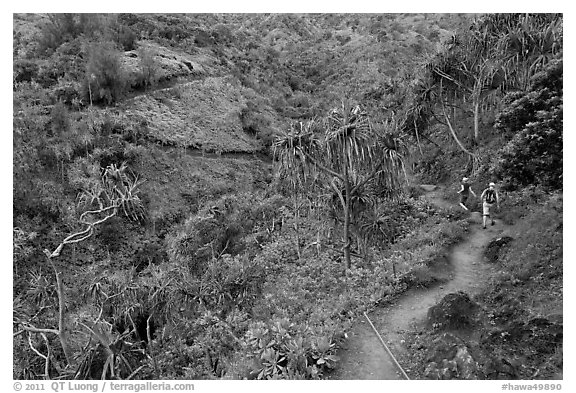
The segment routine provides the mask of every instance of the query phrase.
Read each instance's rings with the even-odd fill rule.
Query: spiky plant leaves
[[[310,161],[311,157],[316,157],[321,149],[321,143],[316,134],[318,126],[315,120],[311,120],[305,123],[301,122],[296,124],[292,124],[289,132],[278,137],[273,145],[273,148],[275,160],[278,164],[277,169],[281,177],[290,181],[292,188],[296,189],[308,184],[310,179],[314,179],[316,175],[314,167]]]
[[[127,165],[124,161],[120,166],[113,164],[109,165],[102,173],[100,182],[92,184],[79,195],[79,206],[89,209],[96,203],[99,210],[113,208],[111,209],[118,210],[130,219],[137,220],[144,217],[144,209],[142,201],[139,196],[139,188],[143,182],[137,176],[129,174]]]
[[[344,217],[344,250],[346,266],[350,267],[350,244],[349,235],[350,221],[369,204],[374,203],[371,199],[374,195],[371,190],[380,189],[392,190],[400,184],[397,179],[403,170],[402,159],[398,142],[386,136],[389,131],[397,131],[396,120],[382,124],[383,131],[376,131],[372,125],[367,113],[358,105],[354,105],[347,101],[342,101],[340,106],[331,111],[323,122],[313,121],[306,123],[300,123],[288,133],[277,139],[274,145],[278,164],[278,173],[291,181],[295,192],[309,193],[312,187],[319,185],[328,190],[332,196],[329,200],[332,204],[332,211],[341,211]],[[379,197],[390,197],[392,192],[380,192]]]

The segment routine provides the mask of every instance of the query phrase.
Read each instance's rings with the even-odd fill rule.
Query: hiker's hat
[[[489,185],[490,186],[495,186],[495,183],[494,182],[490,182]]]
[[[467,177],[465,177],[461,180],[465,182],[469,180]]]

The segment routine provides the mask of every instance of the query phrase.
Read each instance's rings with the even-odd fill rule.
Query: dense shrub
[[[81,32],[81,27],[78,22],[79,22],[74,14],[66,13],[61,14],[53,14],[48,16],[48,19],[41,28],[41,33],[39,39],[40,49],[43,51],[48,51],[53,50],[63,43],[64,41],[72,39],[78,36]]]
[[[100,37],[106,30],[106,16],[99,14],[91,14],[85,13],[81,14],[64,13],[60,14],[49,14],[47,20],[41,27],[40,37],[38,39],[41,52],[50,53],[65,42],[73,40],[82,35],[89,38]]]
[[[552,189],[561,189],[563,177],[563,90],[562,85],[563,77],[562,60],[556,60],[551,62],[544,70],[533,77],[530,89],[524,93],[514,93],[507,98],[508,104],[497,117],[496,128],[504,133],[513,134],[512,138],[498,153],[499,158],[493,162],[492,172],[504,181],[507,188],[514,189],[520,186],[533,185],[540,185]]]
[[[235,255],[258,248],[258,242],[264,240],[269,237],[274,228],[274,223],[279,221],[280,209],[285,203],[283,198],[275,196],[267,198],[252,194],[226,195],[218,200],[206,202],[199,212],[188,219],[184,224],[182,228],[168,238],[168,254],[172,260],[186,263],[192,272],[200,273],[204,271],[209,261],[215,258],[217,259],[223,254]]]
[[[38,38],[40,51],[49,54],[54,51],[63,44],[81,37],[90,40],[95,40],[108,39],[116,43],[125,51],[134,50],[136,46],[137,35],[130,27],[122,23],[122,19],[115,15],[105,14],[92,14],[84,13],[80,14],[65,13],[61,14],[52,14],[48,15],[47,20],[41,27],[40,33]]]
[[[39,63],[39,68],[37,76],[37,81],[44,87],[50,87],[65,81],[80,81],[84,75],[86,67],[86,55],[85,51],[86,45],[86,41],[81,38],[77,38],[63,43],[51,53],[48,59]]]
[[[53,108],[51,112],[51,125],[50,129],[52,135],[59,136],[69,131],[70,127],[70,121],[68,111],[65,105],[59,102]]]
[[[146,49],[141,49],[138,54],[140,61],[141,83],[145,89],[150,88],[155,86],[158,81],[158,75],[159,67],[154,58],[154,54]]]
[[[51,92],[52,97],[56,101],[61,102],[78,110],[85,105],[81,97],[81,84],[77,82],[69,81],[59,80],[57,84],[53,88]]]
[[[101,102],[109,105],[119,100],[127,86],[127,78],[121,64],[120,54],[112,42],[93,43],[88,50],[88,59],[86,67],[86,74],[84,82],[84,92],[85,98],[91,102],[96,103]]]
[[[26,59],[15,59],[13,65],[13,79],[15,83],[22,82],[30,82],[36,79],[38,74],[39,66],[35,61]]]
[[[259,108],[262,104],[251,100],[248,100],[245,107],[243,107],[240,113],[240,118],[244,132],[259,139],[265,148],[270,148],[274,140],[275,133],[271,126],[272,122],[270,116],[262,112]]]
[[[133,31],[130,27],[120,23],[120,18],[114,18],[110,23],[108,29],[108,36],[115,42],[125,51],[130,51],[136,49],[137,34]]]

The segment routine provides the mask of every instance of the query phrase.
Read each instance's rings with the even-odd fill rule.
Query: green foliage
[[[452,16],[432,17],[429,32],[410,15],[242,15],[224,14],[170,15],[67,15],[53,15],[37,36],[27,33],[29,17],[15,17],[14,51],[14,198],[15,315],[48,327],[57,325],[55,284],[52,273],[47,271],[39,245],[51,244],[77,226],[77,214],[113,204],[134,222],[115,217],[100,226],[94,240],[78,246],[62,257],[68,294],[66,307],[78,363],[76,370],[62,371],[62,355],[56,338],[33,334],[30,341],[42,354],[52,347],[50,378],[127,378],[140,379],[261,378],[319,379],[339,364],[335,354],[356,315],[412,286],[426,286],[446,278],[435,269],[443,264],[445,249],[467,231],[460,212],[435,209],[419,200],[405,199],[390,192],[398,180],[387,175],[401,153],[397,139],[382,136],[397,127],[395,120],[383,124],[411,95],[429,93],[425,84],[412,92],[416,71],[407,71],[430,46],[424,37],[413,37],[414,30],[436,42],[453,29]],[[320,121],[299,124],[277,144],[286,178],[294,174],[292,186],[310,191],[306,198],[285,199],[287,183],[267,186],[269,165],[246,157],[199,157],[194,150],[179,151],[173,146],[151,147],[152,126],[180,110],[188,116],[192,101],[202,106],[197,119],[224,119],[269,147],[278,128],[293,120],[313,119],[343,96],[364,102],[372,115],[369,123],[362,112],[340,108]],[[561,124],[561,67],[534,84],[533,91],[508,97],[497,130],[506,137],[519,137],[503,155],[510,162],[546,144],[540,137],[562,144],[556,131]],[[162,115],[147,108],[128,122],[122,97],[129,87],[155,88],[170,59],[161,59],[141,49],[140,80],[128,81],[121,64],[133,61],[120,51],[135,50],[138,38],[149,40],[155,51],[160,43],[188,56],[205,70],[194,76],[234,74],[226,84],[207,78],[135,99],[157,99],[164,104]],[[336,242],[341,234],[328,223],[329,212],[341,209],[338,193],[352,202],[350,246],[356,260],[352,268],[345,270]],[[14,336],[14,378],[42,378],[44,360],[31,350],[27,334]],[[450,151],[443,155],[425,148],[427,175],[451,174]],[[415,107],[404,123],[445,147]],[[346,198],[342,181],[321,173],[318,164],[343,172],[348,168],[353,192]],[[531,259],[524,270],[516,269],[512,280],[528,280],[532,272],[547,273]],[[211,142],[222,123],[202,123],[193,135],[205,133],[203,142]],[[542,201],[542,189],[528,189],[514,203]],[[371,184],[365,182],[382,156],[389,161]],[[153,177],[143,188],[126,166]],[[196,143],[173,142],[177,127],[168,129],[160,140],[190,146]],[[526,251],[539,256],[555,252],[539,243]],[[533,50],[535,69],[548,61]],[[540,171],[556,163],[536,159]],[[559,32],[543,31],[542,44]],[[210,111],[234,103],[221,116]],[[264,194],[236,190],[267,188]],[[554,274],[558,275],[558,262],[550,258]],[[154,214],[145,228],[147,208]],[[224,137],[218,146],[231,147]],[[237,79],[254,91],[239,87]],[[544,174],[546,184],[557,184]]]
[[[273,197],[265,198],[252,194],[240,194],[236,195],[228,195],[217,200],[207,202],[204,208],[200,209],[199,213],[189,218],[177,233],[168,238],[168,251],[170,258],[187,264],[193,272],[203,272],[206,268],[208,261],[219,258],[223,253],[235,255],[245,251],[255,250],[259,247],[257,241],[265,241],[274,229],[274,223],[280,220],[280,207],[286,204],[282,197]]]
[[[250,260],[246,255],[240,256],[233,256],[225,255],[219,260],[214,259],[210,261],[202,277],[202,285],[199,299],[203,305],[210,309],[219,310],[227,313],[233,309],[243,310],[245,311],[249,310],[255,299],[259,298],[264,280],[264,271],[258,261],[254,259]]]
[[[17,227],[13,227],[13,254],[16,259],[25,258],[33,252],[33,247],[28,243],[36,238],[38,234],[35,232],[29,232]]]
[[[323,371],[334,368],[339,358],[334,355],[335,345],[328,336],[314,337],[311,329],[295,324],[284,318],[275,318],[267,324],[263,323],[252,323],[245,336],[254,365],[254,369],[249,373],[249,377],[259,379],[317,379],[322,376]]]
[[[263,102],[256,102],[252,100],[248,100],[242,109],[240,114],[240,118],[244,132],[261,140],[264,146],[268,148],[272,147],[273,141],[275,136],[271,128],[271,124],[272,122],[270,116],[264,113],[258,108],[264,104]]]
[[[103,170],[98,183],[90,182],[88,187],[79,196],[79,204],[88,210],[95,208],[98,209],[104,209],[112,207],[117,209],[127,217],[133,220],[137,220],[144,217],[144,213],[142,201],[138,195],[140,187],[143,181],[129,171],[127,164],[124,162],[119,165],[111,164]]]
[[[457,112],[464,118],[473,117],[473,148],[480,141],[481,113],[490,110],[494,111],[498,106],[501,96],[507,92],[519,89],[524,90],[527,86],[529,79],[562,51],[562,17],[557,14],[488,14],[478,17],[468,29],[459,32],[443,44],[432,57],[427,60],[416,77],[416,83],[412,82],[404,109],[402,129],[420,143],[418,134],[429,135],[436,123],[448,126],[454,139],[462,149],[470,155],[475,154],[460,141],[453,128]],[[474,157],[474,172],[478,169],[477,157]]]
[[[496,129],[503,132],[514,136],[494,157],[491,169],[495,176],[503,180],[507,188],[514,189],[521,186],[534,185],[541,185],[550,189],[561,189],[563,177],[562,157],[563,147],[563,116],[562,61],[554,61],[549,64],[546,69],[534,77],[530,90],[524,93],[514,93],[509,97],[503,110],[497,115]]]
[[[122,23],[121,18],[115,17],[108,23],[108,36],[115,42],[125,51],[130,51],[136,49],[137,45],[137,36],[135,32],[128,26]]]
[[[157,84],[158,80],[158,75],[159,67],[154,58],[154,54],[144,48],[139,51],[140,66],[141,70],[141,83],[145,89],[152,88]]]
[[[35,61],[27,59],[15,59],[13,65],[13,79],[15,83],[24,82],[30,82],[36,79],[38,74],[39,68],[38,64]]]
[[[73,39],[80,35],[84,31],[84,26],[79,19],[78,15],[67,13],[62,14],[52,14],[48,16],[48,19],[41,28],[41,33],[39,41],[41,51],[47,51],[54,50],[63,43]]]
[[[481,350],[488,359],[523,359],[523,367],[515,369],[513,377],[520,379],[543,379],[554,378],[562,374],[562,360],[558,358],[562,351],[563,250],[563,231],[562,227],[563,199],[560,192],[547,193],[537,188],[511,192],[509,204],[510,209],[519,210],[524,214],[524,220],[515,223],[515,231],[518,235],[497,252],[498,273],[478,298],[485,309],[489,310],[490,325],[481,334],[486,338],[481,341]],[[538,376],[533,375],[539,369]]]
[[[394,244],[403,236],[411,231],[428,218],[428,214],[430,211],[430,205],[419,200],[401,198],[401,199],[377,206],[363,212],[356,217],[357,222],[357,226],[362,237],[367,240],[369,245],[379,249],[384,249],[388,248],[390,244]]]
[[[136,49],[136,34],[130,27],[123,24],[119,20],[115,15],[103,14],[78,14],[65,13],[61,14],[49,14],[41,28],[39,38],[39,45],[40,51],[49,53],[55,50],[64,43],[75,40],[79,37],[95,41],[99,39],[109,39],[117,43],[125,51]]]
[[[57,136],[61,136],[66,133],[70,130],[70,121],[67,109],[65,105],[59,102],[53,108],[51,114],[51,129],[52,135]]]
[[[278,137],[274,145],[275,154],[278,158],[277,171],[279,177],[291,185],[293,193],[311,195],[319,189],[331,194],[332,210],[338,213],[343,224],[345,261],[346,265],[350,266],[350,224],[365,206],[372,204],[371,200],[392,199],[398,194],[401,172],[403,166],[402,155],[403,145],[394,135],[396,125],[394,120],[386,122],[380,131],[372,126],[367,113],[359,105],[355,106],[343,101],[341,107],[332,110],[323,121],[313,120],[293,126],[290,132]]]
[[[121,98],[127,87],[127,79],[120,60],[120,54],[113,44],[109,42],[93,43],[88,49],[88,58],[86,66],[86,73],[84,81],[84,97],[89,102],[97,103],[102,102],[108,105],[112,104]]]

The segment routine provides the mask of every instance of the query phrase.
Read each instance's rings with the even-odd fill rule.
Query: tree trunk
[[[69,343],[68,333],[65,318],[65,299],[64,286],[62,281],[61,276],[56,267],[52,259],[50,257],[50,262],[55,273],[57,286],[58,304],[59,309],[58,324],[59,337],[64,354],[68,365],[72,365],[73,357]]]
[[[416,120],[415,118],[414,121],[414,125],[415,133],[417,141],[417,143],[421,156],[423,156],[423,153],[422,148],[420,142],[417,125]]]
[[[301,258],[300,236],[299,229],[299,217],[300,219],[299,212],[299,203],[298,198],[296,192],[293,201],[293,203],[295,211],[295,222],[294,227],[296,234],[296,245],[298,260],[302,259]]]
[[[346,269],[351,269],[350,243],[350,208],[352,196],[351,193],[351,189],[349,173],[349,165],[347,153],[348,149],[348,140],[345,140],[344,147],[344,177],[345,199],[345,203],[343,207],[344,211],[344,249],[343,247]]]
[[[475,144],[477,144],[479,137],[479,125],[480,105],[480,98],[478,93],[477,95],[475,95],[473,100],[474,104],[474,140]]]
[[[344,210],[344,248],[343,248],[346,267],[347,269],[351,268],[350,243],[350,204],[351,198],[350,191],[350,184],[347,177],[345,183],[345,188],[346,196]]]
[[[444,103],[442,103],[442,105],[444,116],[450,132],[453,138],[461,149],[466,153],[473,157],[474,157],[474,154],[465,148],[465,147],[462,143],[458,138],[454,129],[453,128],[448,115],[445,108]]]

